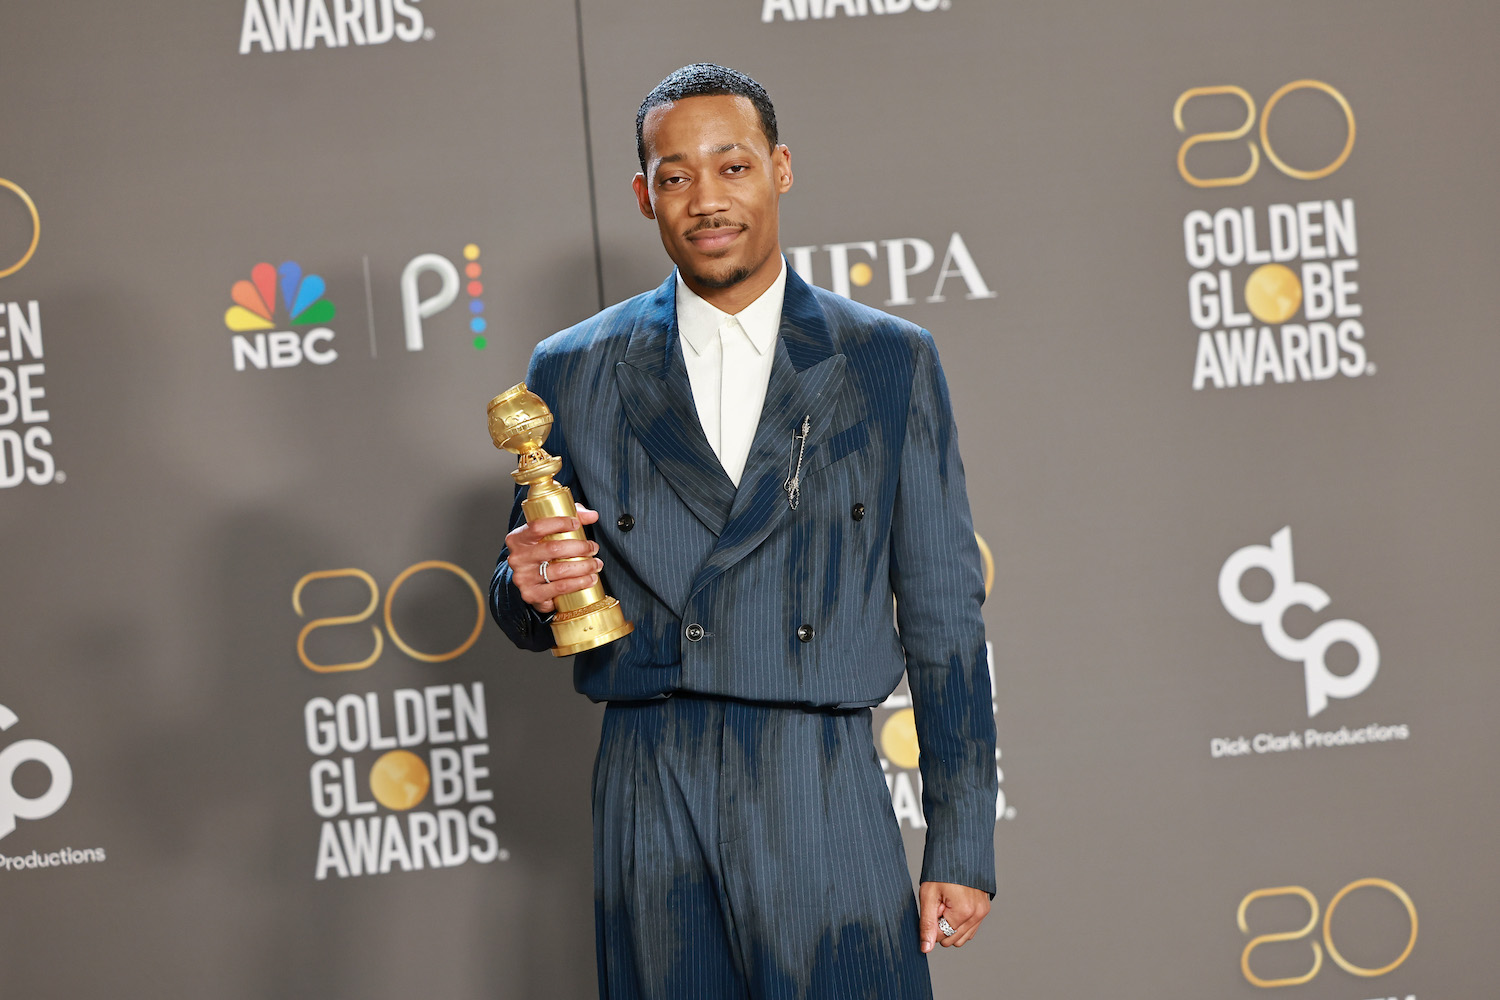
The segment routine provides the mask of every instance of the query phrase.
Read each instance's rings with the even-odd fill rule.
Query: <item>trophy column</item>
[[[524,381],[492,399],[487,407],[489,428],[496,447],[520,455],[520,467],[511,474],[518,483],[529,487],[521,508],[528,522],[550,517],[574,517],[577,513],[571,490],[552,479],[560,469],[561,461],[541,448],[554,420],[551,412],[540,398],[528,390]],[[633,632],[633,624],[625,620],[618,601],[605,593],[601,582],[583,590],[555,598],[557,611],[551,623],[555,645],[551,652],[556,656],[567,656],[611,642]],[[550,539],[587,539],[582,528],[545,536]]]

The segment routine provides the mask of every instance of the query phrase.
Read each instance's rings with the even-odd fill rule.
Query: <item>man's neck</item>
[[[782,263],[782,257],[779,247],[750,275],[742,281],[727,287],[708,287],[701,284],[691,275],[679,268],[679,273],[689,289],[716,308],[729,315],[736,315],[756,300],[773,285],[780,274]]]

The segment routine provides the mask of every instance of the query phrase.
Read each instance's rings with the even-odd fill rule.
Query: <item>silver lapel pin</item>
[[[799,430],[793,433],[795,453],[789,462],[789,475],[783,485],[788,497],[790,509],[797,510],[800,500],[800,472],[804,456],[806,441],[810,428],[810,415],[805,415]]]

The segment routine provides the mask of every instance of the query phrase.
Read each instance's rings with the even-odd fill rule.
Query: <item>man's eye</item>
[[[684,180],[682,177],[676,176],[664,178],[660,181],[661,186],[673,186],[678,182]]]
[[[734,173],[747,171],[749,169],[748,165],[742,164],[735,164],[728,167],[727,170]]]

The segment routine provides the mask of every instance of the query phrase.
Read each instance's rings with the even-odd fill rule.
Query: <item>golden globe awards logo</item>
[[[1241,204],[1188,211],[1182,224],[1186,263],[1192,270],[1187,283],[1188,314],[1198,332],[1192,380],[1194,390],[1362,377],[1376,372],[1367,355],[1360,290],[1356,210],[1353,198],[1323,198],[1271,204]],[[1303,181],[1318,181],[1341,169],[1355,146],[1355,115],[1344,95],[1329,84],[1305,78],[1276,89],[1258,113],[1254,98],[1240,86],[1224,85],[1190,88],[1179,96],[1172,111],[1178,132],[1188,132],[1183,113],[1191,104],[1227,97],[1242,104],[1246,116],[1234,129],[1193,133],[1178,148],[1177,165],[1180,176],[1195,188],[1212,189],[1244,186],[1262,170],[1262,157],[1284,175]],[[1273,144],[1270,127],[1274,112],[1282,103],[1320,95],[1335,108],[1329,127],[1345,129],[1343,146],[1329,163],[1308,167],[1292,166]],[[1243,142],[1248,150],[1243,172],[1206,176],[1195,171],[1193,151],[1207,145]],[[1258,123],[1258,141],[1244,139]]]
[[[313,810],[322,819],[314,875],[320,881],[332,874],[342,878],[490,862],[507,858],[494,832],[493,791],[484,786],[490,773],[486,762],[490,751],[483,685],[477,682],[470,685],[442,685],[310,699],[303,708],[307,748],[317,758],[308,770]],[[380,754],[369,764],[364,759],[371,751]]]
[[[925,13],[952,8],[952,0],[763,0],[761,19],[764,24],[777,20],[798,21],[907,13],[912,11]]]
[[[44,379],[46,373],[40,305],[36,299],[23,302],[0,302],[0,490],[27,483],[42,485],[65,481],[67,476],[58,470],[50,450],[53,442],[49,424],[51,413],[46,405]]]
[[[46,404],[44,378],[46,372],[40,303],[35,299],[20,301],[0,301],[0,490],[25,484],[42,485],[65,482],[67,476],[57,469],[51,452],[53,440],[49,425],[51,413]],[[9,180],[0,177],[0,189],[14,195],[29,216],[29,231],[15,257],[0,262],[0,278],[11,276],[26,266],[37,250],[40,234],[40,218],[36,205],[24,188]],[[11,258],[8,250],[0,248],[0,256]]]
[[[419,0],[245,0],[239,46],[239,54],[311,50],[320,46],[327,48],[378,46],[395,40],[406,42],[433,39],[435,32],[425,25]]]
[[[484,685],[475,682],[361,691],[310,698],[303,707],[303,738],[314,759],[307,771],[312,810],[321,819],[314,871],[315,879],[358,877],[508,860],[495,832],[494,792],[488,787],[489,731]],[[335,605],[365,589],[369,599],[360,607],[357,599],[342,613],[310,619],[297,636],[296,652],[304,668],[323,675],[369,670],[386,651],[386,637],[405,656],[424,663],[446,663],[466,653],[480,636],[485,612],[482,593],[471,575],[453,563],[431,559],[408,567],[395,577],[383,595],[373,575],[355,567],[306,573],[293,588],[292,605],[299,617],[308,618],[304,605],[316,597]],[[398,630],[393,611],[399,592],[418,574],[454,577],[476,604],[474,626],[447,648],[422,650]],[[347,659],[322,659],[315,648],[327,630],[336,644],[364,638],[369,650]],[[369,622],[382,607],[381,626]]]

